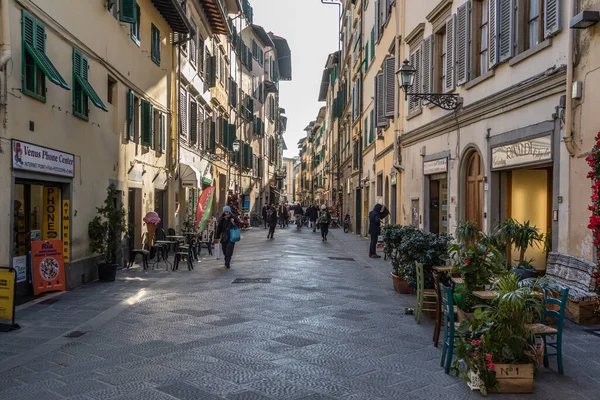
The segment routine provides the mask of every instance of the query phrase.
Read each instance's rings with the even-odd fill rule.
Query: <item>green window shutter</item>
[[[136,0],[120,0],[119,17],[120,21],[132,24],[134,24],[137,22],[136,7]]]
[[[162,154],[165,150],[165,119],[166,121],[165,115],[161,113],[160,115],[159,126],[159,145],[160,151]]]
[[[369,64],[369,42],[367,41],[365,45],[364,66],[365,64],[365,73],[367,72]]]
[[[370,119],[369,143],[372,143],[374,140],[374,127],[375,123],[374,122],[375,114],[374,110],[371,110],[370,115],[371,121]]]
[[[161,59],[160,50],[160,44],[161,39],[160,36],[160,32],[156,26],[152,23],[151,30],[151,57],[153,62],[160,66]]]
[[[152,141],[152,130],[153,106],[147,101],[142,99],[141,110],[141,144],[144,146],[150,146]]]
[[[73,50],[73,68],[75,80],[81,87],[83,91],[95,106],[105,111],[108,111],[107,107],[103,103],[98,95],[88,81],[88,70],[89,72],[88,58],[75,48]]]
[[[373,27],[371,33],[371,60],[374,58],[375,54],[375,27]]]
[[[127,108],[127,136],[128,140],[134,140],[133,122],[134,120],[134,93],[132,89],[127,89],[127,100],[126,104]]]

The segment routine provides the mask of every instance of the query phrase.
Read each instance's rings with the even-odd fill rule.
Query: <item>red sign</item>
[[[34,296],[44,292],[53,291],[66,291],[64,263],[63,260],[63,245],[61,240],[43,240],[41,241],[34,241],[31,243],[32,253],[32,266],[33,286]]]
[[[198,232],[202,232],[206,228],[208,221],[210,217],[210,211],[212,204],[212,200],[215,187],[211,186],[203,190],[198,200],[196,208],[196,223],[195,228]]]

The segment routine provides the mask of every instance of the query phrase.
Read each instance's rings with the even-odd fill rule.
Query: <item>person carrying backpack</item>
[[[223,206],[223,212],[218,223],[215,238],[220,240],[220,242],[225,261],[225,267],[230,269],[231,259],[234,251],[235,243],[230,240],[230,229],[239,227],[239,220],[232,212],[230,206]]]
[[[274,205],[272,205],[267,211],[267,223],[269,227],[269,230],[268,234],[267,239],[273,239],[273,235],[278,222],[277,211]]]
[[[331,215],[327,208],[325,204],[324,204],[322,205],[321,206],[321,210],[319,214],[319,218],[318,220],[321,232],[322,237],[322,241],[325,242],[327,241],[327,237],[329,226],[331,222]]]

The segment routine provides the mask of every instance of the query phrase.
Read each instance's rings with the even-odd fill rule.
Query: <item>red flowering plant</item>
[[[587,162],[591,169],[588,173],[587,177],[592,180],[592,185],[591,204],[588,208],[591,212],[588,227],[592,232],[593,239],[593,243],[597,253],[598,264],[597,264],[594,272],[594,276],[596,280],[596,289],[600,294],[600,131],[596,137],[596,141],[591,153],[586,159]],[[597,308],[596,313],[600,313],[600,308]]]

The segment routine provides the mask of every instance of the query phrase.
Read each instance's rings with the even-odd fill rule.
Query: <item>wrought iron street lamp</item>
[[[399,85],[405,93],[405,100],[408,100],[408,95],[415,99],[419,99],[428,101],[445,110],[455,110],[462,105],[462,98],[457,95],[459,94],[446,94],[424,93],[412,93],[411,90],[414,85],[415,76],[417,71],[414,67],[410,65],[408,60],[404,60],[402,68],[401,66],[396,73]]]

